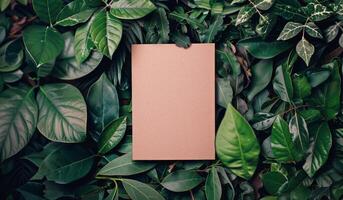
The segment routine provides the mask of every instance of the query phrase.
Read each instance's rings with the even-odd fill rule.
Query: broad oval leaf
[[[303,59],[307,66],[309,65],[310,61],[311,58],[314,53],[315,49],[313,45],[307,41],[303,36],[302,38],[298,43],[296,46],[296,51],[301,58]]]
[[[122,35],[122,25],[121,21],[112,16],[109,12],[105,11],[101,11],[96,14],[96,15],[92,23],[90,32],[91,34],[92,41],[93,41],[97,49],[104,55],[111,59],[114,52],[117,48],[121,39]]]
[[[214,167],[213,166],[210,170],[206,180],[205,186],[205,190],[206,196],[208,200],[220,200],[222,195],[222,189],[220,180],[218,174],[217,169]]]
[[[38,108],[34,96],[34,90],[24,87],[14,87],[3,91],[5,92],[0,93],[0,136],[0,162],[12,156],[17,153],[28,143],[36,128],[38,116]]]
[[[145,16],[157,8],[155,6],[150,0],[118,0],[120,1],[113,2],[111,6],[110,13],[117,18],[122,19],[137,19],[141,18]]]
[[[63,34],[65,43],[64,45],[64,49],[61,55],[56,59],[56,63],[53,69],[53,73],[52,74],[53,76],[63,80],[71,80],[80,78],[92,72],[100,63],[103,57],[102,54],[95,51],[93,51],[87,59],[82,63],[80,63],[76,60],[74,46],[74,36],[69,32]]]
[[[90,119],[90,123],[93,131],[95,131],[99,136],[102,131],[103,132],[106,126],[111,122],[119,117],[119,101],[117,91],[114,85],[110,82],[105,73],[103,73],[99,79],[92,85],[91,85],[87,94],[86,99],[88,107]]]
[[[57,17],[59,13],[63,7],[63,1],[61,0],[32,0],[33,8],[36,13],[39,17],[39,18],[45,22],[52,24],[55,22]]]
[[[286,40],[290,39],[294,37],[300,33],[300,31],[302,31],[304,27],[302,24],[294,22],[288,22],[284,27],[278,38],[278,40]]]
[[[91,169],[93,165],[95,160],[95,156],[91,154],[88,150],[79,145],[72,145],[61,145],[46,156],[39,167],[37,179],[44,177],[46,177],[48,181],[53,181],[57,183],[67,184],[79,179],[83,177],[88,174]]]
[[[245,179],[249,179],[254,173],[257,166],[260,151],[260,147],[256,137],[252,129],[249,124],[239,112],[229,103],[225,115],[218,129],[216,137],[216,150],[218,158],[223,162],[224,166],[228,167],[232,173]]]
[[[282,173],[275,171],[270,171],[272,172],[268,172],[262,175],[262,179],[263,185],[266,190],[269,194],[277,194],[277,193],[279,189],[287,180],[287,179]]]
[[[140,182],[136,180],[130,179],[121,179],[121,181],[125,190],[129,196],[132,200],[164,200],[164,197],[158,192],[150,186],[144,183]]]
[[[279,116],[277,116],[275,120],[272,128],[271,139],[271,144],[272,152],[275,157],[276,160],[280,162],[290,162],[299,161],[300,158],[299,153],[296,148],[292,140],[292,136],[289,130],[287,122],[284,120]]]
[[[197,173],[196,171],[190,170],[178,170],[166,176],[161,183],[162,186],[167,189],[174,192],[184,192],[192,189],[200,184],[200,183],[204,181],[204,178]]]
[[[289,122],[289,129],[291,134],[293,134],[293,140],[296,147],[300,150],[298,153],[298,154],[302,154],[306,153],[309,146],[309,134],[306,122],[304,118],[300,115],[296,113],[295,113],[294,117],[293,115]]]
[[[88,20],[95,10],[95,8],[92,8],[88,7],[84,0],[75,0],[65,6],[64,7],[60,12],[57,18],[56,23],[57,25],[66,26],[73,26],[77,24],[85,22]]]
[[[37,96],[37,102],[39,107],[40,113],[39,111],[38,129],[42,134],[50,140],[58,142],[71,143],[75,143],[84,141],[86,137],[86,133],[87,111],[86,104],[84,100],[82,95],[78,89],[71,85],[62,83],[58,83],[54,84],[48,84],[41,86]]]
[[[262,59],[269,59],[274,57],[280,54],[281,53],[286,51],[292,47],[292,44],[287,42],[281,41],[266,42],[259,38],[251,38],[247,39],[239,40],[238,45],[243,47],[252,55],[257,58]],[[260,50],[263,49],[263,51]]]
[[[273,71],[273,61],[271,60],[261,60],[253,66],[252,67],[252,75],[251,86],[249,87],[247,97],[250,102],[255,96],[257,94],[263,90],[269,83],[271,79]]]
[[[106,127],[100,138],[99,143],[99,149],[98,153],[103,154],[107,153],[108,152],[113,149],[116,146],[116,144],[117,146],[124,136],[126,128],[126,125],[127,117],[122,117],[114,121],[109,125]]]
[[[23,34],[23,38],[24,44],[28,53],[28,55],[33,61],[37,68],[44,64],[48,63],[54,60],[62,51],[64,47],[64,43],[63,36],[53,28],[49,27],[45,27],[36,25],[32,25],[25,29]]]
[[[100,170],[97,174],[99,176],[127,176],[137,174],[148,171],[149,170],[156,166],[156,163],[149,162],[143,161],[133,161],[132,158],[132,153],[128,153],[126,154],[113,160],[107,164],[102,168]]]
[[[306,159],[305,164],[304,162],[303,168],[307,174],[308,176],[313,177],[316,172],[323,166],[328,158],[329,153],[332,145],[332,137],[329,126],[326,122],[323,122],[319,124],[315,124],[312,130],[311,131],[312,138],[310,146],[310,153]]]
[[[277,67],[273,82],[273,88],[275,92],[282,100],[287,102],[291,102],[293,98],[293,87],[292,80],[290,74],[287,70],[287,66],[284,64]]]

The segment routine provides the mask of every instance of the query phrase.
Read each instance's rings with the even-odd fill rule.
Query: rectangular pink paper
[[[133,132],[133,160],[211,160],[215,159],[215,150],[214,146],[215,136],[215,48],[214,44],[192,44],[190,48],[186,49],[178,47],[173,44],[141,44],[132,46],[132,104],[133,114],[132,118]]]

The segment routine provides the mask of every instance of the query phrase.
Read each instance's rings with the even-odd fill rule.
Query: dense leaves
[[[342,92],[343,0],[180,0],[174,1],[157,0],[0,0],[0,199],[80,199],[113,200],[125,199],[142,200],[193,200],[301,199],[329,199],[338,200],[343,198],[343,106]],[[131,44],[154,44],[174,43],[181,48],[187,48],[194,43],[216,43],[216,52],[216,134],[215,144],[217,159],[212,161],[132,161],[132,134],[131,70]],[[155,109],[168,110],[168,106]]]

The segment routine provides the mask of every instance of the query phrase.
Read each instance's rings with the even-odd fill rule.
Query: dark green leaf
[[[212,167],[207,177],[205,185],[205,190],[206,196],[208,200],[220,200],[222,195],[222,188],[221,183],[219,178],[218,173],[215,167]]]
[[[55,22],[59,13],[63,7],[63,1],[61,0],[32,0],[33,8],[38,16],[39,16],[39,18],[45,22],[52,24]]]
[[[148,0],[118,0],[120,1],[113,2],[111,6],[111,10],[110,11],[112,15],[120,19],[136,19],[141,18],[148,14],[154,10],[156,9],[156,8],[153,3],[152,3]]]
[[[77,24],[85,22],[88,20],[95,10],[94,8],[91,8],[87,6],[83,0],[75,0],[65,6],[64,7],[59,14],[57,18],[56,23],[57,25],[66,26],[73,26]]]
[[[282,173],[275,171],[270,171],[272,172],[268,172],[262,175],[262,180],[264,188],[266,189],[269,194],[276,194],[281,186],[282,185],[287,181],[287,179]]]
[[[202,182],[204,181],[203,177],[200,176],[197,172],[189,170],[179,170],[172,173],[165,177],[161,183],[162,186],[167,189],[174,192],[184,192],[192,189],[197,186]]]
[[[164,200],[164,197],[160,194],[154,189],[150,186],[144,183],[131,179],[121,179],[123,185],[126,191],[132,200]]]
[[[216,94],[217,100],[217,104],[225,108],[232,101],[233,95],[232,87],[231,87],[229,79],[225,78],[216,78],[216,84],[217,96]]]
[[[293,98],[293,89],[292,80],[290,76],[290,74],[287,70],[287,66],[284,64],[277,67],[273,82],[273,88],[275,92],[282,100],[287,102],[291,102]]]

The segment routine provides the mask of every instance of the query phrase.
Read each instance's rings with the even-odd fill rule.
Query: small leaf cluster
[[[343,66],[343,0],[337,0],[92,0],[1,0],[0,7],[0,199],[87,199],[110,200],[126,199],[141,200],[178,200],[182,199],[211,200],[262,199],[266,200],[283,199],[343,199],[343,121],[342,74]],[[216,161],[132,161],[131,44],[149,44],[174,43],[181,48],[188,48],[193,43],[216,43],[216,127]]]

